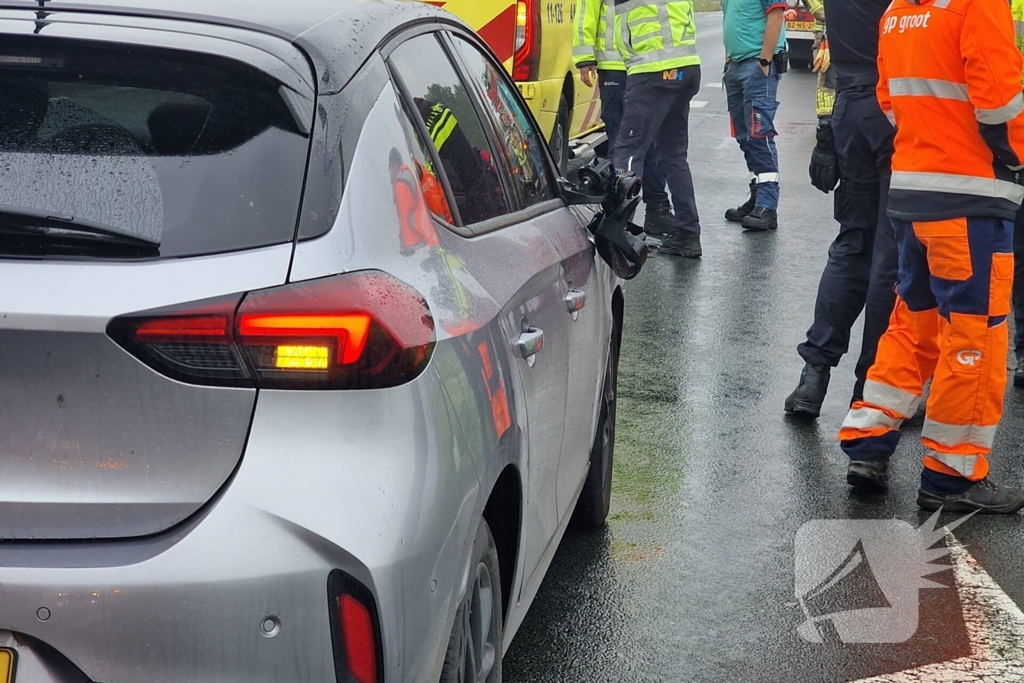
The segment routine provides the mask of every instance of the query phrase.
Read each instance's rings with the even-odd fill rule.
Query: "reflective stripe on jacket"
[[[1016,47],[1010,3],[987,0],[894,0],[880,23],[878,99],[882,109],[897,128],[889,202],[889,215],[906,220],[928,221],[967,216],[986,216],[1013,219],[1024,196],[1024,188],[1014,181],[1024,162],[1024,97],[1020,88],[1024,59]]]
[[[615,44],[622,56],[629,74],[652,73],[701,64],[696,47],[696,28],[692,0],[615,0],[618,28]]]
[[[624,71],[626,68],[621,56],[615,46],[616,14],[613,0],[576,0],[576,23],[573,33],[573,51],[574,61],[577,67],[594,66],[602,70]]]

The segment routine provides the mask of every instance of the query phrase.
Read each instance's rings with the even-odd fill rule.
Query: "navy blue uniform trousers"
[[[604,123],[608,142],[609,157],[613,155],[616,141],[623,117],[626,83],[626,71],[599,70],[598,74],[601,105],[601,118]],[[655,153],[648,158],[645,166],[642,190],[644,203],[650,205],[670,202],[666,187],[666,179],[659,166]]]
[[[814,321],[807,333],[807,340],[797,348],[801,356],[809,364],[835,367],[849,348],[852,327],[863,309],[865,317],[861,354],[856,367],[855,399],[860,398],[867,372],[873,363],[879,339],[886,329],[894,306],[898,263],[898,253],[894,231],[886,215],[894,130],[878,105],[874,88],[864,87],[840,92],[836,101],[832,121],[840,181],[834,197],[834,216],[841,226],[829,250],[828,260],[821,278],[815,304]]]

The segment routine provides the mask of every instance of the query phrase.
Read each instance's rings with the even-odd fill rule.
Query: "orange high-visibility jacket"
[[[882,109],[897,128],[888,214],[895,218],[923,221],[969,216],[986,216],[1013,219],[1024,196],[1024,188],[1015,181],[1024,161],[1024,101],[1021,89],[1022,56],[1015,46],[1014,26],[1009,3],[1005,0],[895,0],[881,19],[878,62],[880,78],[876,92]]]

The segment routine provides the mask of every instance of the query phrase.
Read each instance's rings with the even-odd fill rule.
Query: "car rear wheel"
[[[613,329],[610,345],[604,384],[601,399],[601,410],[590,458],[590,469],[573,517],[573,525],[579,530],[589,530],[598,528],[604,525],[610,510],[615,436],[617,390],[617,371],[619,358],[620,336],[618,329]]]
[[[568,142],[569,130],[569,106],[565,94],[560,95],[559,107],[555,124],[550,141],[550,148],[560,174],[564,176],[568,172],[569,150]]]
[[[501,683],[503,627],[500,571],[496,545],[487,522],[481,519],[474,544],[469,580],[466,593],[458,608],[443,666],[440,683]]]

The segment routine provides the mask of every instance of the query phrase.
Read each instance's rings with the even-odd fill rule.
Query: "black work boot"
[[[672,234],[675,228],[675,220],[671,205],[668,201],[647,205],[644,224],[644,230],[648,235],[657,236],[666,236]]]
[[[664,254],[680,256],[688,258],[699,258],[703,255],[699,235],[688,231],[678,231],[666,237],[658,248],[659,252]]]
[[[756,206],[749,215],[742,220],[742,226],[744,230],[753,231],[774,231],[778,228],[777,212],[774,210]]]
[[[847,479],[848,485],[860,491],[871,493],[886,493],[889,487],[888,478],[888,463],[884,461],[871,461],[851,461],[848,466]]]
[[[917,501],[919,507],[925,510],[933,511],[941,508],[948,512],[978,512],[986,514],[1012,514],[1024,507],[1024,494],[1016,487],[995,484],[986,478],[976,483],[964,492],[958,493],[937,493],[920,490]]]
[[[784,405],[786,412],[801,417],[817,418],[820,414],[820,410],[826,394],[830,378],[830,367],[825,365],[816,365],[806,364],[801,373],[800,381],[797,388],[787,398]]]
[[[1024,353],[1020,353],[1016,355],[1017,365],[1013,377],[1013,383],[1014,387],[1020,388],[1024,387]]]
[[[732,222],[740,223],[755,209],[756,195],[756,180],[751,180],[750,185],[750,195],[746,202],[740,206],[735,208],[731,208],[726,211],[725,216],[726,220]]]

